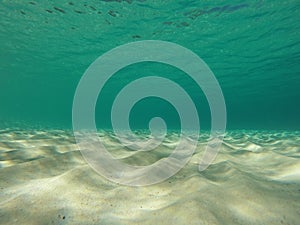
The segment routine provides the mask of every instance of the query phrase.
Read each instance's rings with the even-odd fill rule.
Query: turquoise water
[[[146,0],[92,0],[88,1],[62,0],[42,1],[0,0],[0,225],[37,224],[136,225],[146,224],[179,225],[269,224],[280,225],[285,224],[298,225],[300,212],[300,91],[300,0],[217,1],[183,0],[172,1]],[[75,96],[80,101],[72,112],[74,96],[83,74],[96,59],[115,47],[129,43],[148,40],[159,40],[174,43],[192,51],[205,61],[215,76],[223,93],[227,115],[225,135],[211,136],[209,129],[214,126],[209,100],[216,101],[215,93],[206,98],[207,92],[201,89],[195,81],[182,70],[166,64],[148,61],[130,65],[116,72],[105,84],[98,97],[94,109],[82,106],[91,99]],[[126,114],[126,110],[116,110],[120,117],[111,118],[115,100],[124,89],[141,78],[150,82],[139,88],[135,86],[130,94],[122,95],[129,98],[131,93],[139,95],[153,91],[175,91],[169,97],[178,103],[174,105],[157,95],[147,95],[132,107],[127,121],[133,132],[111,129],[113,124]],[[173,55],[162,59],[181,63],[192,71],[200,71],[199,76],[205,83],[204,73],[179,50]],[[151,130],[153,123],[155,117],[162,117],[168,128],[166,135],[159,129]],[[101,68],[111,68],[128,59],[128,54],[121,54]],[[98,130],[90,131],[90,116],[83,116],[81,112],[90,113],[93,109]],[[94,93],[99,80],[90,83],[83,93]],[[162,47],[154,50],[164,56],[173,53]],[[185,93],[179,93],[166,79],[177,83]],[[192,111],[188,101],[182,99],[188,94],[197,110]],[[197,119],[184,115],[195,115],[199,117],[201,134],[198,138]],[[136,52],[141,55],[153,52],[151,47],[145,52]],[[119,102],[125,108],[131,105],[126,101]],[[222,106],[213,112],[223,115]],[[153,82],[153,76],[161,77],[158,83]],[[211,81],[207,81],[205,90],[210,90]],[[104,75],[100,70],[97,79],[103,79]],[[183,124],[189,129],[180,130]]]
[[[72,128],[72,103],[76,87],[83,73],[96,58],[115,47],[129,42],[145,40],[162,40],[176,43],[193,51],[206,62],[215,75],[223,91],[227,109],[227,129],[300,129],[300,106],[299,102],[300,72],[300,2],[296,0],[292,1],[179,1],[144,1],[140,0],[82,1],[36,1],[2,0],[0,6],[1,19],[0,46],[0,85],[1,106],[0,115],[0,127],[24,126],[35,126],[65,128]],[[151,75],[163,76],[180,84],[189,94],[195,103],[201,120],[201,128],[210,128],[210,111],[206,100],[200,88],[183,72],[173,67],[157,63],[146,62],[127,67],[116,73],[105,86],[96,106],[96,119],[98,128],[111,128],[110,113],[113,100],[122,87],[138,78]],[[162,116],[170,128],[179,128],[178,115],[172,106],[163,100],[155,98],[146,98],[138,103],[132,110],[130,121],[133,128],[146,128],[152,116]]]

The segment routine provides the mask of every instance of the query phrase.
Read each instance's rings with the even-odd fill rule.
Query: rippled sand
[[[213,164],[206,170],[200,173],[197,169],[197,164],[201,158],[207,139],[206,133],[201,139],[198,148],[189,163],[179,173],[162,183],[145,187],[131,187],[118,185],[110,182],[96,173],[86,164],[77,148],[71,131],[53,131],[0,130],[0,224],[87,224],[181,224],[295,224],[299,224],[300,218],[300,132],[284,132],[240,131],[228,132],[220,152]],[[100,135],[113,155],[132,165],[148,165],[166,156],[176,145],[178,139],[176,134],[170,134],[163,144],[153,152],[134,152],[121,149],[117,143],[116,138],[110,133],[102,132]]]

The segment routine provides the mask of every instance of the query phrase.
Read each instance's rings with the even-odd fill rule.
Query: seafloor
[[[189,163],[176,175],[161,183],[144,187],[136,187],[124,186],[112,183],[99,175],[88,166],[77,147],[71,131],[53,130],[15,130],[8,129],[0,131],[0,224],[20,224],[24,225],[59,224],[107,224],[111,225],[118,224],[193,224],[197,225],[204,224],[274,224],[299,224],[300,218],[300,132],[274,131],[233,131],[227,132],[221,149],[216,159],[210,167],[201,173],[197,169],[197,164],[201,158],[207,139],[207,135],[201,137],[198,148]],[[129,152],[125,149],[119,149],[115,137],[109,132],[101,132],[102,139],[115,157],[118,157],[129,164],[144,165],[150,164],[160,159],[163,154],[156,154],[162,151],[171,151],[178,141],[178,137],[175,133],[168,135],[164,143],[153,152]]]

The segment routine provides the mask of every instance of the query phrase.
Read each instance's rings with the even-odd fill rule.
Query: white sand
[[[179,173],[162,183],[145,187],[135,187],[121,186],[110,182],[93,171],[86,163],[78,150],[71,132],[63,131],[17,131],[1,130],[0,138],[0,224],[29,224],[33,225],[50,224],[110,224],[198,224],[299,224],[300,218],[300,133],[276,132],[232,132],[228,133],[218,157],[208,169],[200,173],[197,169],[197,164],[202,155],[205,143],[205,135],[189,164],[184,167]],[[134,153],[119,149],[114,138],[106,135],[104,139],[106,145],[110,148],[114,155],[118,156],[128,163],[140,165],[150,164],[162,157],[176,145],[177,137],[171,135],[163,146],[153,152]]]

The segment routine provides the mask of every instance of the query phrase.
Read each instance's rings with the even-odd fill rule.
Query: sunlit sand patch
[[[300,138],[299,132],[232,131],[227,133],[219,154],[210,167],[202,172],[198,172],[198,164],[202,157],[209,136],[204,132],[200,138],[197,149],[188,164],[174,176],[159,184],[143,187],[132,187],[120,185],[110,182],[90,168],[81,155],[71,131],[53,130],[45,131],[8,130],[0,132],[0,212],[1,224],[156,224],[290,224],[298,224],[300,212],[300,148]],[[178,135],[174,133],[168,134],[163,143],[156,150],[140,152],[122,146],[112,132],[101,131],[99,135],[107,148],[115,157],[131,165],[148,165],[169,155],[178,143]],[[148,138],[145,134],[141,133],[144,139]]]

